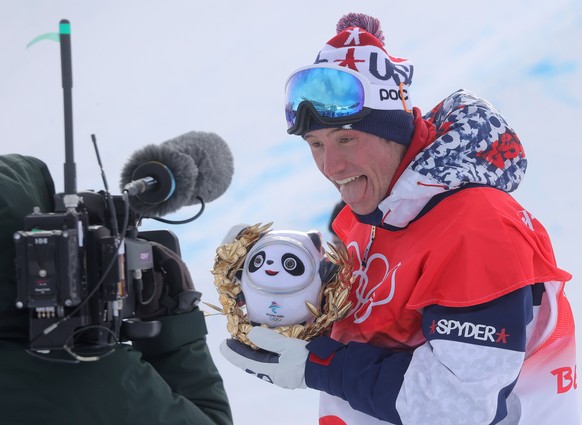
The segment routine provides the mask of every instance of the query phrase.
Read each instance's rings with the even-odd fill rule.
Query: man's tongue
[[[365,177],[361,176],[356,179],[346,184],[340,185],[339,190],[343,201],[349,204],[354,204],[358,202],[363,198],[366,187],[366,183],[367,181]]]

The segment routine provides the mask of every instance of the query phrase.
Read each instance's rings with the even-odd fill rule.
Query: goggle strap
[[[358,113],[353,115],[343,117],[331,118],[321,116],[313,105],[308,101],[304,101],[298,107],[295,124],[288,129],[288,134],[302,135],[304,133],[309,129],[311,120],[315,120],[323,126],[341,126],[354,123],[359,121],[369,114],[372,111],[366,107]]]
[[[403,89],[404,84],[401,82],[399,85],[400,96],[403,106],[405,112],[410,113],[412,112],[408,107],[406,103],[405,96]]]

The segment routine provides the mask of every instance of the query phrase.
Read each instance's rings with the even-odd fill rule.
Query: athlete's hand
[[[229,362],[247,372],[255,375],[261,379],[281,387],[290,389],[301,388],[306,388],[305,379],[305,371],[306,363],[309,353],[306,347],[307,341],[297,339],[284,336],[270,329],[262,327],[254,327],[248,334],[248,339],[261,349],[255,350],[235,339],[230,339],[223,341],[220,347],[221,353]]]

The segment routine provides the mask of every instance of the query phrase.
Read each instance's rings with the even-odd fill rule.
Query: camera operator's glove
[[[191,276],[186,265],[178,254],[162,244],[151,242],[153,254],[154,265],[153,269],[143,271],[142,279],[143,283],[143,291],[138,296],[138,302],[136,308],[136,315],[142,319],[148,319],[175,314],[185,313],[193,310],[200,301],[201,293],[195,290]]]
[[[255,375],[261,379],[281,387],[290,389],[301,388],[306,388],[305,379],[305,368],[309,353],[305,346],[309,342],[284,336],[270,329],[262,327],[253,327],[248,334],[248,339],[262,350],[254,350],[249,346],[235,339],[228,339],[222,342],[220,348],[221,353],[229,362],[247,372]]]

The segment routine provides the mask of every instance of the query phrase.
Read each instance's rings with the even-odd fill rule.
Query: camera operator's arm
[[[154,319],[161,321],[162,329],[157,337],[133,342],[134,348],[142,352],[144,360],[150,363],[169,385],[173,392],[188,399],[200,409],[199,418],[193,418],[192,423],[201,424],[231,424],[232,420],[230,408],[221,377],[212,359],[208,349],[205,336],[207,332],[203,314],[196,305],[201,293],[196,292],[190,275],[186,266],[178,255],[164,246],[153,243],[153,247],[155,268],[149,275],[144,277],[144,289],[155,290],[155,299],[145,307],[137,309],[137,313],[143,320]]]
[[[223,382],[210,355],[206,342],[206,328],[203,313],[197,308],[191,312],[158,318],[162,324],[162,331],[158,337],[134,342],[132,346],[143,353],[143,359],[151,364],[171,388],[173,392],[186,398],[196,405],[200,410],[200,417],[191,419],[193,424],[231,424],[232,420],[229,403],[223,386]]]

